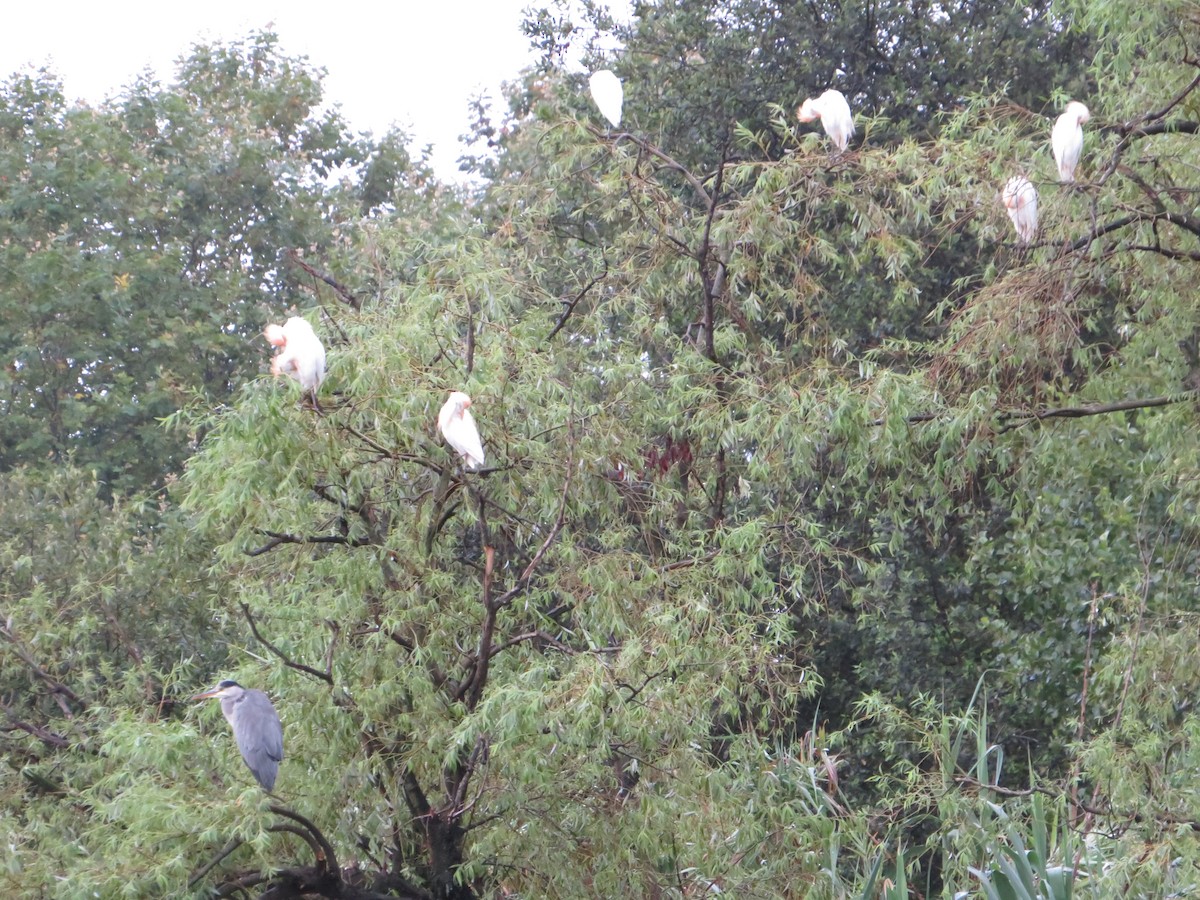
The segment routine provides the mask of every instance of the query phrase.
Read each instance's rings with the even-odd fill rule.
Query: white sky
[[[382,134],[393,122],[408,130],[417,148],[434,143],[434,168],[443,179],[457,179],[458,136],[469,130],[468,99],[483,91],[499,102],[501,81],[513,79],[534,58],[520,29],[521,11],[535,0],[400,0],[347,4],[301,0],[209,0],[203,3],[177,3],[166,0],[115,0],[109,3],[62,1],[45,6],[24,2],[7,3],[0,29],[0,79],[29,64],[46,65],[62,79],[67,97],[95,102],[116,93],[147,66],[166,84],[173,80],[173,63],[197,40],[233,40],[269,26],[280,38],[281,51],[292,56],[307,55],[311,64],[326,68],[325,98],[339,105],[352,129]]]

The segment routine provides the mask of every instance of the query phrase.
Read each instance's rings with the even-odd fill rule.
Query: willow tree
[[[380,290],[339,307],[320,411],[304,407],[289,386],[253,381],[221,410],[192,409],[176,420],[207,436],[183,483],[196,535],[215,546],[211,618],[243,642],[204,674],[267,689],[284,719],[286,756],[273,799],[253,787],[221,722],[203,712],[152,726],[144,710],[123,709],[73,800],[87,812],[64,859],[76,886],[106,893],[261,890],[265,896],[421,897],[546,896],[895,896],[979,890],[1001,896],[1087,879],[1098,894],[1175,891],[1194,880],[1192,711],[1196,558],[1194,540],[1195,223],[1188,205],[1195,162],[1193,23],[1125,5],[1092,9],[1086,25],[1114,48],[1086,73],[1097,85],[1079,187],[1058,186],[1047,144],[1051,121],[991,93],[964,100],[931,135],[871,143],[887,119],[860,117],[865,142],[838,156],[779,107],[723,144],[674,145],[670,129],[600,130],[564,77],[550,78],[508,145],[474,222],[411,205],[409,217],[363,224],[358,272]],[[489,460],[468,473],[435,431],[435,414],[451,389],[470,393]],[[1016,242],[997,193],[1016,170],[1041,190],[1042,230],[1030,246]],[[196,689],[198,661],[168,679],[172,697]],[[16,858],[39,864],[37,837]],[[1137,845],[1163,864],[1139,867]]]

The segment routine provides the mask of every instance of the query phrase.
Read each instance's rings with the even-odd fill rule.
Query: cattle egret
[[[839,152],[844,151],[855,131],[850,107],[844,95],[839,90],[831,89],[826,91],[818,98],[807,98],[796,112],[800,122],[805,123],[820,119],[825,131],[831,139]]]
[[[270,370],[272,375],[286,374],[299,382],[304,389],[310,392],[315,400],[317,390],[324,378],[326,358],[324,347],[311,326],[304,318],[292,317],[282,327],[270,323],[264,330],[264,335],[270,344],[282,349],[273,359]]]
[[[446,440],[454,450],[462,456],[467,467],[472,469],[481,467],[485,460],[481,439],[474,419],[469,409],[472,403],[471,398],[463,392],[455,391],[450,394],[448,399],[439,412],[438,426]]]
[[[230,726],[242,757],[257,781],[267,791],[271,791],[276,780],[279,764],[283,760],[282,726],[271,701],[263,691],[255,689],[248,690],[231,680],[223,680],[214,689],[192,696],[192,700],[219,698],[222,712]]]
[[[589,79],[589,87],[593,100],[600,111],[614,127],[619,127],[622,114],[623,100],[623,89],[621,81],[612,71],[605,69],[593,73]]]
[[[1060,180],[1068,183],[1074,181],[1074,173],[1080,158],[1083,144],[1083,133],[1082,124],[1090,119],[1089,109],[1083,104],[1076,101],[1070,101],[1063,112],[1057,119],[1052,131],[1051,140],[1053,154],[1057,164]]]
[[[1026,177],[1019,175],[1009,179],[1004,188],[1001,199],[1022,243],[1032,243],[1037,231],[1037,192],[1033,185]]]

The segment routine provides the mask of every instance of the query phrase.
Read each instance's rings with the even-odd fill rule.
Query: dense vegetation
[[[526,22],[542,62],[515,82],[503,122],[481,116],[466,163],[478,180],[470,190],[439,185],[398,135],[354,139],[336,113],[320,113],[320,74],[262,34],[232,46],[196,46],[171,86],[142,82],[98,109],[70,105],[49,72],[0,85],[0,748],[0,884],[9,896],[641,897],[1182,896],[1200,879],[1197,688],[1200,310],[1197,306],[1200,18],[1190,5],[1073,2],[924,4],[665,0],[639,5],[627,26],[593,5],[546,7]],[[284,722],[286,754],[274,797],[255,786],[217,710],[183,702],[225,676],[269,692]],[[269,378],[261,326],[296,309],[317,326],[330,355],[319,410],[301,402],[298,385]],[[470,392],[489,458],[482,472],[464,472],[433,424],[452,389]],[[1070,97],[1092,108],[1078,185],[1059,185],[1047,143],[1052,120]],[[847,93],[860,133],[840,156],[792,111],[829,86]],[[565,58],[583,43],[589,67],[611,66],[627,85],[623,129],[605,128]],[[1043,224],[1032,246],[1018,245],[997,194],[1018,171],[1038,185]]]

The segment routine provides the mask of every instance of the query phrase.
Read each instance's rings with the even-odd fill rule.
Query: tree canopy
[[[545,58],[515,82],[504,122],[479,121],[472,191],[437,185],[398,135],[350,140],[335,112],[320,114],[320,74],[261,35],[237,46],[198,46],[171,87],[141,84],[97,111],[68,105],[49,74],[5,85],[0,200],[9,205],[0,301],[9,329],[0,536],[1,839],[12,849],[0,878],[16,893],[370,898],[601,897],[1045,897],[1182,894],[1200,875],[1196,787],[1197,446],[1196,173],[1200,24],[1170,7],[1111,3],[874,5],[680,2],[643,3],[625,25],[594,4],[533,10],[526,28]],[[183,700],[224,677],[268,692],[283,722],[285,755],[273,796],[259,791],[218,713]],[[261,323],[298,303],[327,343],[329,368],[316,405],[266,371]],[[609,129],[564,61],[571,42],[624,79],[627,117]],[[844,154],[793,115],[798,101],[833,85],[850,99],[859,133]],[[436,430],[437,410],[454,389],[471,395],[488,463],[468,471]],[[1076,185],[1059,184],[1048,142],[1054,117],[1071,97],[1092,108]],[[999,198],[1003,184],[1020,173],[1038,189],[1040,224],[1033,242],[1018,241]]]

